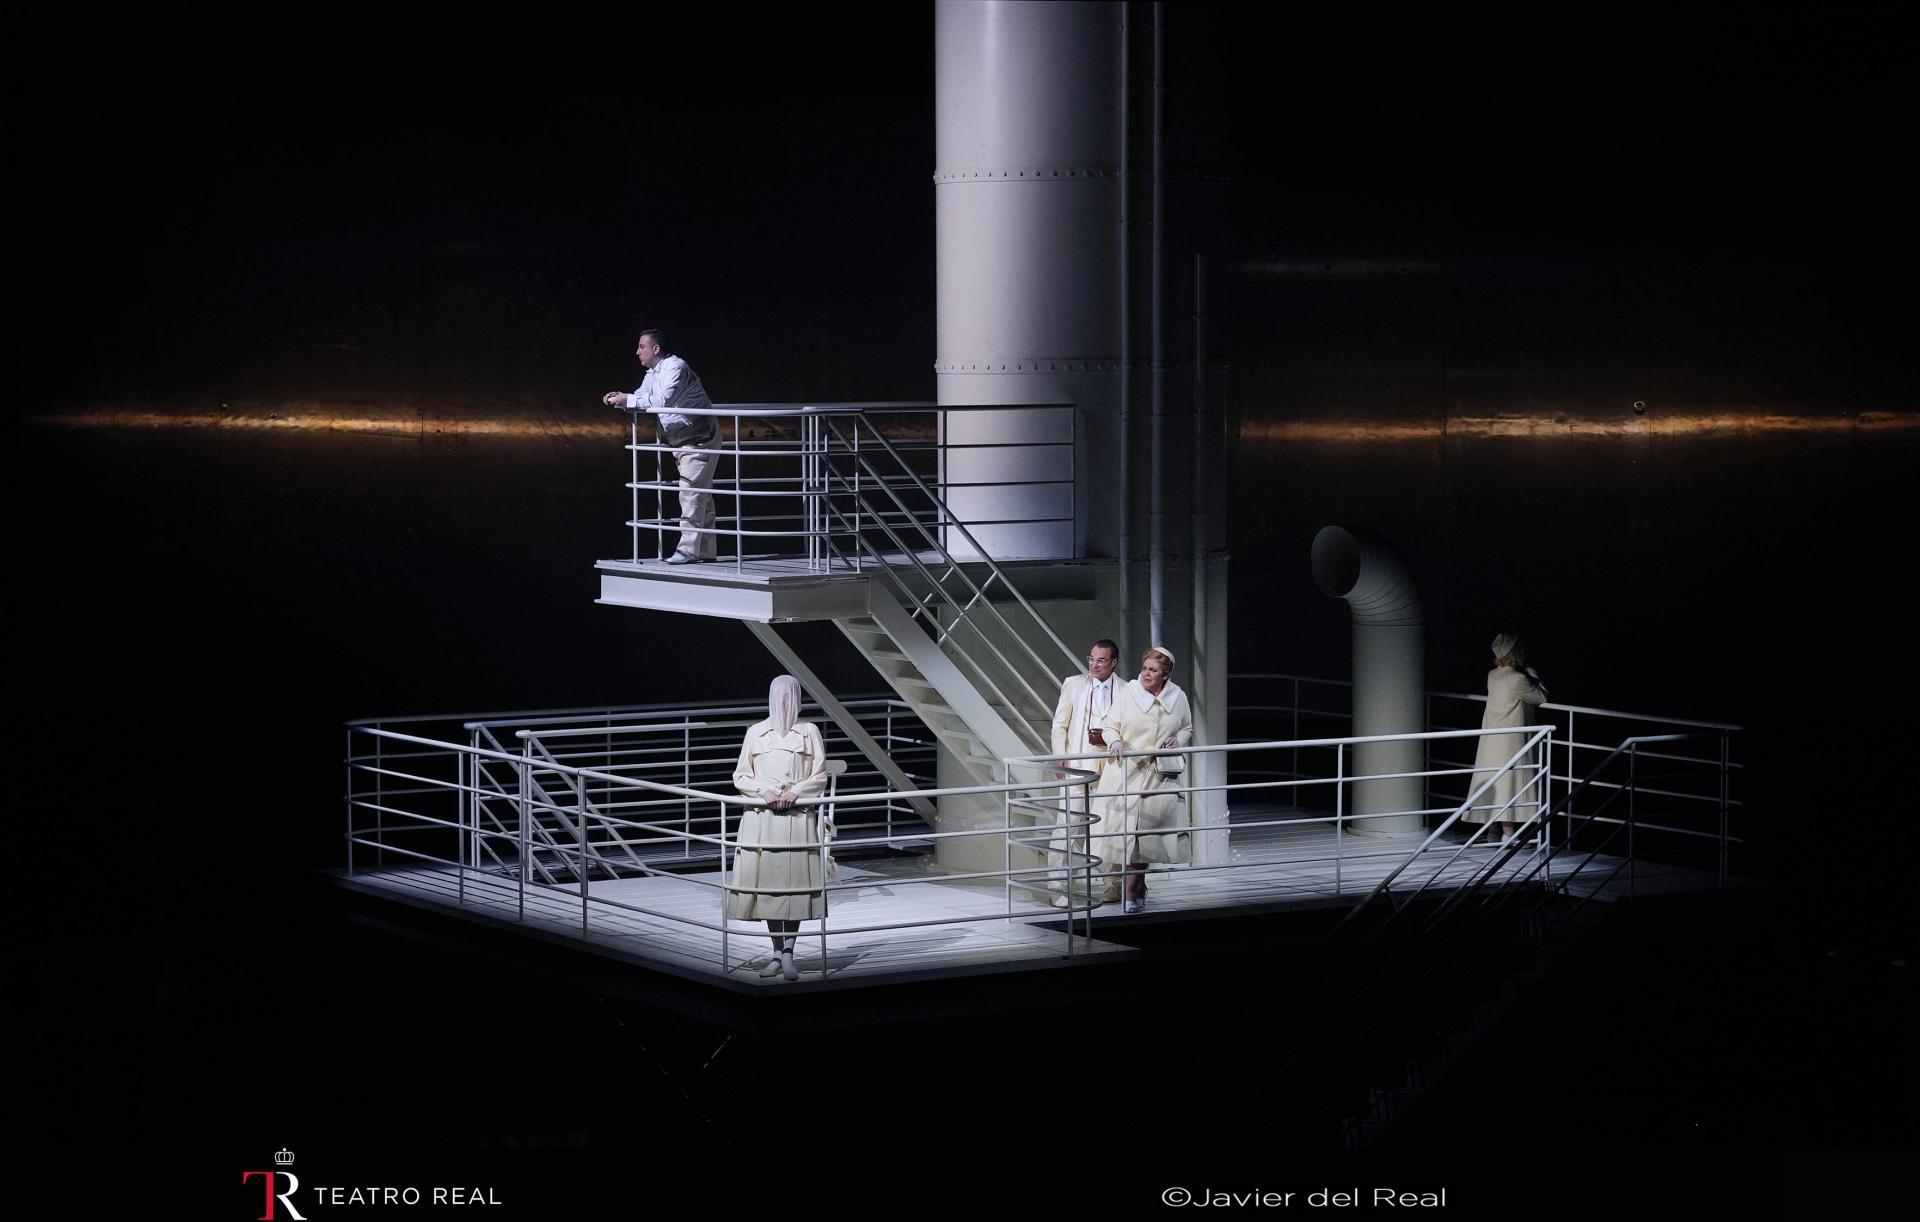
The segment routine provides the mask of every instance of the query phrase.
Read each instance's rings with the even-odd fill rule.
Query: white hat
[[[1172,651],[1161,645],[1155,645],[1150,647],[1150,652],[1154,652],[1162,655],[1166,658],[1170,669],[1175,663],[1175,656]]]

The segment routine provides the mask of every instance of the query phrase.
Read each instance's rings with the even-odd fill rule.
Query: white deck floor
[[[607,559],[598,561],[598,567],[605,570],[687,580],[709,580],[732,579],[761,582],[790,578],[814,580],[830,577],[856,578],[862,576],[843,561],[837,560],[828,568],[814,567],[804,555],[749,554],[737,560],[729,554],[712,561],[670,566],[664,559]],[[923,564],[932,565],[940,563],[939,553],[929,551],[915,553]],[[905,553],[891,553],[890,558],[897,564],[907,564]],[[870,560],[866,572],[878,571]]]
[[[496,923],[674,974],[742,989],[832,987],[1059,966],[1137,953],[1102,934],[1128,922],[1352,903],[1367,893],[1424,838],[1420,835],[1343,837],[1339,843],[1326,823],[1295,827],[1234,829],[1231,868],[1168,868],[1151,874],[1148,912],[1129,916],[1116,905],[1095,906],[1087,938],[1076,910],[1073,938],[1065,932],[1068,913],[1043,904],[1030,892],[1016,891],[1009,920],[1007,891],[1000,880],[955,880],[942,875],[927,857],[903,856],[843,864],[830,896],[824,957],[818,921],[803,922],[796,959],[803,974],[798,985],[756,975],[771,948],[763,924],[731,921],[724,952],[719,928],[721,895],[718,872],[590,881],[585,928],[577,887],[529,885],[523,899],[515,881],[475,870],[461,875],[453,867],[415,864],[361,870],[343,883],[365,891]],[[1428,879],[1440,890],[1459,885],[1493,850],[1476,846],[1449,863],[1452,852],[1430,851],[1402,875],[1393,890],[1404,894]],[[1703,871],[1639,862],[1633,871],[1636,894],[1698,890],[1714,885],[1714,876]],[[1580,870],[1571,890],[1590,895],[1619,863],[1618,858],[1599,858]],[[1571,874],[1583,859],[1569,854],[1549,864],[1555,878]],[[1628,879],[1624,870],[1601,890],[1605,899],[1625,897]],[[1528,869],[1532,859],[1521,852],[1503,872]]]

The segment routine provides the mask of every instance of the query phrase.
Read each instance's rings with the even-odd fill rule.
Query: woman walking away
[[[1536,672],[1525,664],[1523,646],[1515,635],[1502,632],[1493,641],[1494,666],[1487,677],[1487,699],[1482,729],[1517,728],[1534,725],[1533,709],[1547,701],[1546,687]],[[1481,823],[1498,820],[1502,826],[1499,843],[1506,843],[1521,825],[1532,819],[1541,799],[1545,783],[1530,766],[1518,765],[1500,774],[1471,810],[1460,815],[1463,821]],[[1517,735],[1482,735],[1479,739],[1470,791],[1480,789],[1522,746],[1525,736]]]

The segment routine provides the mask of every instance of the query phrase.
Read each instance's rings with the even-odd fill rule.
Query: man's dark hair
[[[1117,643],[1109,639],[1102,638],[1093,643],[1092,648],[1097,648],[1104,647],[1109,650],[1113,658],[1117,661],[1120,655],[1120,651]]]
[[[650,328],[640,332],[640,338],[644,339],[650,337],[660,349],[663,354],[667,354],[672,351],[665,332],[655,328]]]

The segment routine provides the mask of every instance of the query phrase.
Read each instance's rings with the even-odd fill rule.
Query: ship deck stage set
[[[1564,906],[1704,891],[1741,881],[1727,867],[1736,848],[1732,727],[1553,705],[1504,767],[1517,784],[1513,814],[1531,820],[1510,847],[1459,815],[1497,786],[1470,766],[1478,731],[1444,724],[1477,721],[1475,696],[1434,693],[1432,730],[1418,736],[1425,758],[1421,809],[1357,814],[1356,796],[1372,776],[1358,763],[1369,739],[1313,732],[1345,729],[1347,684],[1288,676],[1235,676],[1236,725],[1292,731],[1288,737],[1191,750],[1227,757],[1220,786],[1233,801],[1225,824],[1194,828],[1193,864],[1154,867],[1144,913],[1101,902],[1086,858],[1075,858],[1068,909],[1053,906],[1059,880],[1039,850],[1057,843],[1058,773],[1044,761],[1007,761],[1001,774],[1040,780],[973,787],[1007,815],[967,832],[936,832],[924,818],[938,744],[907,703],[888,694],[835,702],[844,724],[811,707],[836,766],[827,801],[838,825],[826,920],[801,923],[797,983],[757,974],[772,949],[764,922],[723,919],[724,859],[745,800],[730,785],[741,734],[763,711],[745,704],[554,711],[474,719],[422,718],[359,722],[349,727],[348,869],[332,872],[336,884],[355,893],[740,994],[823,991],[1123,962],[1140,954],[1129,931],[1155,925],[1152,941],[1205,943],[1218,919],[1304,916],[1301,928],[1322,931],[1346,917],[1359,930],[1402,909],[1547,897]],[[936,852],[944,837],[972,838],[987,849],[957,862]],[[857,740],[882,749],[888,772],[861,758]]]
[[[1094,907],[1086,933],[1077,917],[1068,933],[1068,913],[1029,899],[1016,900],[1008,917],[1005,889],[994,880],[947,881],[929,870],[926,856],[911,854],[841,865],[839,881],[861,889],[833,894],[823,952],[819,922],[804,922],[796,956],[803,977],[796,984],[756,975],[771,949],[763,922],[732,921],[725,953],[714,931],[645,913],[596,906],[583,928],[580,889],[570,884],[530,888],[522,911],[516,880],[468,872],[463,892],[458,867],[413,865],[337,874],[340,883],[360,892],[569,945],[643,968],[736,990],[805,990],[867,986],[987,973],[1064,968],[1139,954],[1123,940],[1125,924],[1352,907],[1425,839],[1420,834],[1367,837],[1358,851],[1335,857],[1335,832],[1315,825],[1297,830],[1262,829],[1257,841],[1235,835],[1242,868],[1219,872],[1176,867],[1151,874],[1148,911],[1129,915],[1113,904]],[[711,890],[659,875],[590,882],[589,895],[690,920],[716,921],[719,911]],[[1538,877],[1567,881],[1572,894],[1613,903],[1629,897],[1624,859],[1600,854],[1569,880],[1585,857],[1568,855],[1547,863]],[[1719,883],[1712,871],[1671,864],[1635,863],[1632,890],[1636,896],[1710,890]],[[1486,864],[1498,850],[1478,844],[1462,854],[1449,872],[1464,879],[1467,867]],[[1441,854],[1402,875],[1410,890],[1440,874]],[[1537,863],[1536,852],[1521,851],[1495,877],[1518,877]],[[835,925],[892,927],[836,934]],[[698,876],[717,885],[718,871]],[[1444,874],[1433,887],[1449,890]]]

